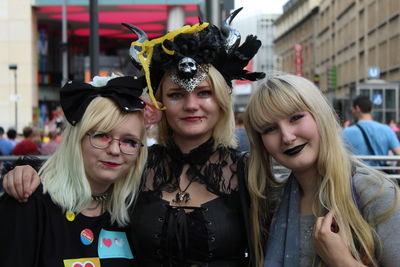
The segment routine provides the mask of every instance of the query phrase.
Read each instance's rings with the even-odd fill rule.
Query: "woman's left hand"
[[[314,247],[316,252],[325,263],[330,266],[365,266],[356,260],[352,255],[349,249],[344,241],[345,239],[344,231],[341,231],[334,219],[334,211],[330,210],[324,217],[318,217],[314,227],[313,240],[314,238]]]
[[[149,99],[145,96],[141,96],[140,98],[146,103],[146,105],[144,109],[144,119],[145,127],[148,128],[154,124],[158,123],[161,119],[163,114],[161,110],[157,109]],[[162,104],[162,103],[157,101],[157,105],[160,107],[164,106]]]

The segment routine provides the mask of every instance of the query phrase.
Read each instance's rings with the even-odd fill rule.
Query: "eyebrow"
[[[130,137],[140,140],[140,138],[134,134],[126,134],[121,136],[124,138],[130,138]]]
[[[207,85],[203,86],[199,86],[195,88],[198,89],[203,89],[208,88],[206,89],[211,89],[211,86]]]
[[[169,87],[171,88],[167,88],[166,90],[167,94],[169,91],[182,91],[186,92],[187,91],[183,88],[179,87]],[[205,86],[197,87],[193,90],[200,90],[207,89],[211,90],[212,88],[208,85]]]
[[[261,127],[264,129],[271,126],[275,125],[277,123],[271,122],[266,122],[268,123],[263,123],[265,124]]]
[[[184,91],[184,89],[179,87],[170,87],[172,88],[167,88],[166,90],[167,94],[169,91]]]
[[[135,134],[129,133],[124,133],[119,137],[127,138],[132,137],[137,139],[139,140],[142,139]],[[113,135],[112,130],[108,132],[97,130],[99,129],[97,129],[92,132],[94,133],[100,133],[109,134],[113,136],[114,138],[114,133]]]

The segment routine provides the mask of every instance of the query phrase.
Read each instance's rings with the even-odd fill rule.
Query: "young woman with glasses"
[[[131,77],[120,77],[109,80],[103,87],[95,87],[89,84],[77,82],[69,82],[61,90],[60,98],[64,113],[69,123],[64,130],[62,142],[57,150],[38,171],[43,185],[29,198],[26,204],[22,205],[5,193],[0,199],[0,213],[4,216],[0,223],[0,238],[5,241],[0,244],[0,266],[26,267],[67,266],[132,266],[134,258],[125,230],[130,220],[128,208],[136,198],[141,176],[147,156],[147,150],[145,146],[145,128],[143,118],[144,102],[139,98],[145,85],[144,81]]]

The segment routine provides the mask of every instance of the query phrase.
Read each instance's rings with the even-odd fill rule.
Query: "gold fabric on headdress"
[[[160,110],[165,110],[165,107],[161,108],[159,107],[154,95],[153,90],[151,83],[150,76],[150,68],[149,68],[151,61],[154,46],[158,44],[162,44],[166,40],[172,40],[178,35],[182,33],[191,34],[201,31],[205,28],[209,26],[209,23],[202,23],[200,24],[196,24],[192,26],[188,25],[182,27],[176,30],[172,31],[161,37],[154,39],[150,41],[146,40],[143,42],[132,42],[131,46],[138,46],[142,48],[138,55],[139,60],[142,65],[143,69],[145,73],[145,76],[149,91],[149,95],[156,108]],[[163,50],[169,55],[173,55],[175,52],[166,48],[162,45]],[[146,54],[146,57],[143,55]]]

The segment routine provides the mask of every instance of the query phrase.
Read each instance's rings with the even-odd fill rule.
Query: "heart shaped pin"
[[[103,240],[102,240],[104,245],[108,247],[110,247],[112,244],[112,240],[108,238],[103,238]]]
[[[95,265],[90,261],[85,261],[83,264],[79,262],[74,263],[72,266],[73,267],[95,267]]]

